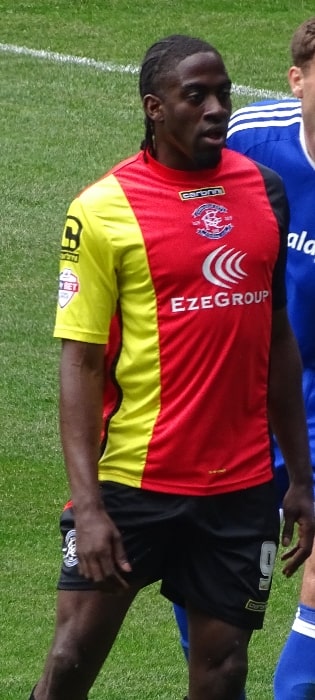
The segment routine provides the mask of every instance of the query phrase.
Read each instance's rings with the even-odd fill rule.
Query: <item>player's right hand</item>
[[[79,570],[82,575],[96,583],[102,583],[105,590],[111,593],[118,593],[128,588],[128,583],[122,574],[131,572],[131,567],[127,558],[119,531],[104,509],[100,507],[87,510],[75,515],[77,540],[76,544],[79,563]]]

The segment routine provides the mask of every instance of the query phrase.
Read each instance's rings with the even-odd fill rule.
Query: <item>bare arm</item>
[[[104,374],[104,346],[68,340],[64,340],[62,346],[60,373],[60,425],[61,437],[74,511],[77,535],[77,551],[81,573],[95,581],[116,580],[119,586],[126,586],[120,573],[130,571],[119,533],[104,509],[100,494],[98,479],[98,464],[102,417]]]
[[[284,457],[290,480],[290,485],[283,502],[284,518],[284,523],[282,535],[282,544],[287,547],[292,542],[294,523],[298,523],[298,543],[282,557],[287,563],[283,572],[290,577],[312,552],[314,529],[312,474],[309,451],[307,431],[302,390],[302,369],[298,346],[287,317],[286,311],[282,309],[273,313],[268,406],[270,423]]]

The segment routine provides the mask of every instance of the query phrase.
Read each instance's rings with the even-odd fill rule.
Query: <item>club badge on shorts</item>
[[[66,567],[72,567],[78,564],[78,560],[76,552],[76,532],[74,528],[67,533],[65,538],[64,545],[62,548],[63,558],[64,563]]]

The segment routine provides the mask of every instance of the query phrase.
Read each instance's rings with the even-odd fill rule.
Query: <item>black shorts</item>
[[[161,592],[172,601],[185,606],[186,602],[211,616],[242,628],[261,629],[269,595],[275,558],[279,540],[279,518],[274,481],[259,486],[223,495],[196,497],[157,493],[110,482],[100,484],[108,513],[120,531],[132,572],[124,576],[127,580],[141,582],[145,585],[161,580]],[[61,515],[63,562],[58,588],[69,590],[90,590],[101,587],[80,575],[78,570],[75,543],[75,527],[72,508],[68,506]]]

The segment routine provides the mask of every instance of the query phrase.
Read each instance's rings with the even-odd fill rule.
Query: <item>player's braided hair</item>
[[[291,52],[294,65],[301,67],[305,66],[308,62],[312,60],[315,54],[315,15],[302,23],[296,30],[292,38],[291,45]]]
[[[176,64],[188,56],[200,52],[211,52],[220,55],[214,47],[204,40],[190,36],[174,34],[164,38],[153,44],[147,51],[144,57],[140,71],[139,88],[141,98],[150,93],[159,96],[162,92],[163,82],[166,76],[171,70],[175,68]],[[146,114],[144,122],[145,124],[145,137],[141,144],[141,149],[145,151],[148,150],[153,156],[155,152],[154,137],[154,128],[153,123]]]

